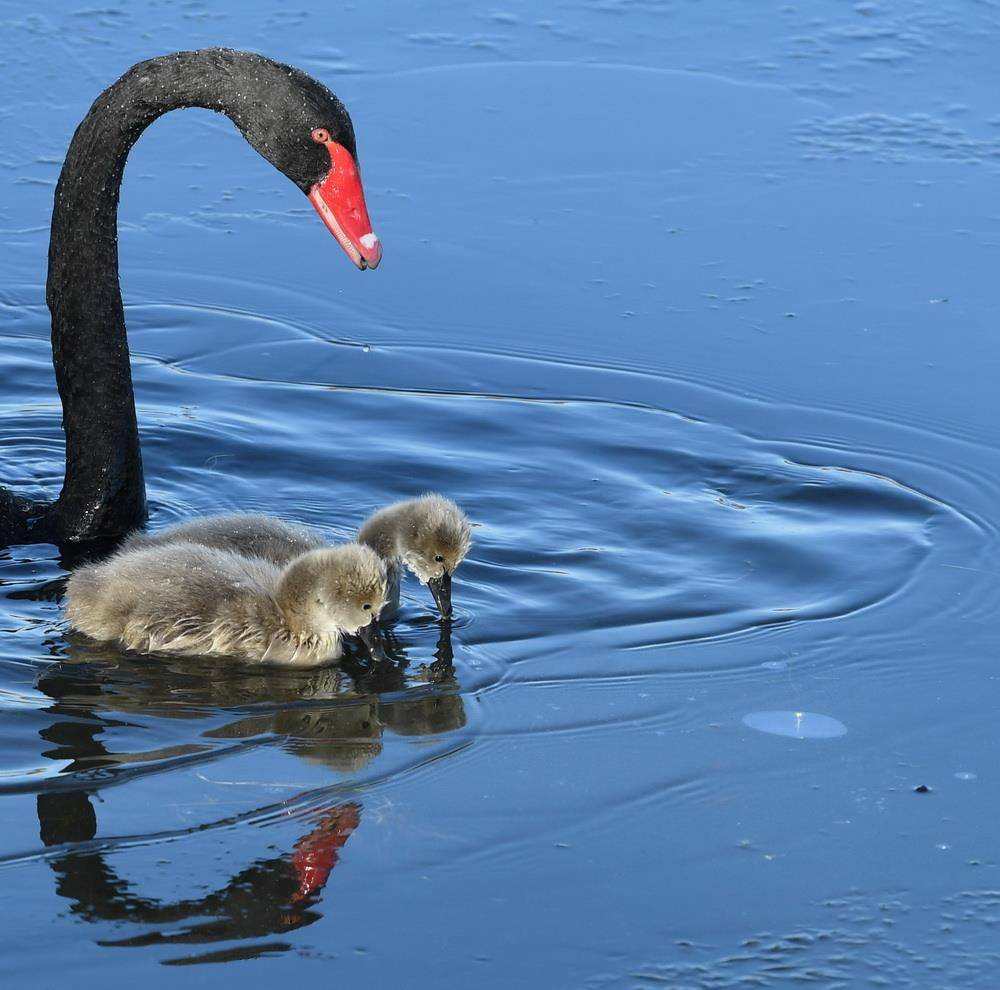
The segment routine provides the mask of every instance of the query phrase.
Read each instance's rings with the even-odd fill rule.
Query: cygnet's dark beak
[[[359,629],[357,633],[358,638],[363,642],[373,660],[379,661],[388,659],[382,640],[378,622],[373,618],[369,624]]]
[[[428,585],[443,619],[450,619],[452,615],[452,608],[451,593],[452,581],[450,573],[445,572],[441,576],[428,579]]]

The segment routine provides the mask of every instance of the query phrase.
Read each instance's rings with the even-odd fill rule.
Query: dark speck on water
[[[997,313],[996,11],[951,0],[846,5],[827,0],[772,7],[645,3],[356,4],[287,14],[263,2],[165,3],[3,14],[0,155],[0,482],[32,498],[54,497],[62,477],[62,441],[43,292],[54,179],[76,125],[103,88],[141,58],[216,44],[263,52],[325,81],[352,111],[370,216],[387,253],[377,273],[357,273],[297,190],[208,109],[165,115],[135,145],[125,174],[119,221],[121,270],[152,528],[202,513],[248,510],[280,514],[345,539],[375,506],[434,489],[458,500],[476,524],[473,551],[454,579],[455,620],[441,626],[423,589],[407,583],[386,659],[294,674],[119,653],[67,634],[59,603],[71,559],[47,544],[0,549],[0,862],[5,987],[176,987],[178,965],[215,986],[543,987],[618,990],[640,986],[995,987],[1000,783],[988,769],[997,750],[1000,456]]]

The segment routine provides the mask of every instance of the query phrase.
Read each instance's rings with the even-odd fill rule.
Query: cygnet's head
[[[439,495],[428,494],[419,498],[393,504],[379,511],[362,528],[358,539],[374,547],[387,559],[398,558],[423,583],[428,585],[444,618],[451,617],[451,576],[468,553],[471,543],[471,526],[467,517],[455,503]]]
[[[372,650],[369,633],[377,637],[375,621],[385,604],[387,595],[386,567],[381,558],[369,547],[353,543],[310,551],[296,558],[284,571],[278,591],[278,604],[294,632],[300,635],[359,635]]]

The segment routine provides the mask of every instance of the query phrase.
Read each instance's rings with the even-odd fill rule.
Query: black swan
[[[66,469],[62,491],[54,503],[27,500],[0,486],[0,546],[28,542],[77,543],[120,536],[145,520],[145,493],[125,323],[118,276],[117,209],[121,181],[128,152],[146,127],[164,113],[181,107],[201,107],[227,114],[255,150],[301,188],[358,269],[377,267],[382,248],[371,228],[359,175],[353,124],[344,106],[325,86],[301,71],[257,54],[223,49],[179,52],[138,63],[99,96],[74,134],[57,184],[52,218],[46,298],[51,315],[53,362],[62,405],[66,447]]]

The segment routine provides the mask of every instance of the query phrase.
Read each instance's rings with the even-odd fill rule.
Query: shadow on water
[[[169,899],[144,893],[142,879],[122,877],[109,857],[115,845],[98,840],[101,791],[128,767],[154,771],[212,749],[216,740],[267,741],[306,761],[342,773],[357,773],[380,756],[382,732],[427,736],[451,732],[465,725],[465,713],[454,672],[450,626],[443,624],[433,661],[416,672],[424,687],[407,691],[409,659],[397,642],[386,660],[373,664],[352,656],[340,667],[307,672],[234,670],[220,678],[218,665],[184,663],[178,670],[166,659],[133,660],[81,639],[71,638],[69,657],[42,670],[34,687],[51,702],[37,711],[46,721],[38,734],[44,745],[40,755],[62,765],[58,775],[37,784],[36,804],[40,836],[59,896],[68,900],[73,915],[89,922],[143,927],[140,933],[96,941],[102,946],[202,945],[236,941],[237,945],[162,961],[168,965],[227,961],[283,952],[293,947],[286,941],[245,942],[289,933],[317,922],[326,885],[343,848],[362,821],[362,801],[324,790],[251,811],[245,818],[296,816],[302,832],[289,850],[260,858],[234,874],[225,884],[196,897]],[[136,712],[183,720],[202,718],[207,711],[237,715],[202,733],[203,740],[139,752],[110,748],[106,735]]]

